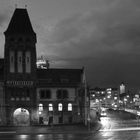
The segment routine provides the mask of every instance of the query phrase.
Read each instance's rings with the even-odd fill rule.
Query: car
[[[101,113],[101,117],[106,117],[107,116],[107,112],[105,111],[101,111],[100,115]]]

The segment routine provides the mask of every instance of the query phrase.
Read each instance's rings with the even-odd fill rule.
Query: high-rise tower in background
[[[120,94],[126,93],[126,88],[124,84],[125,83],[121,83],[120,88]]]

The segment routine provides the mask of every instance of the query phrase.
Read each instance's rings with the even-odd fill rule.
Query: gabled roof
[[[5,30],[5,34],[26,34],[30,35],[31,34],[35,34],[35,32],[33,30],[30,20],[28,13],[26,9],[21,9],[17,8],[17,10],[16,8],[12,17],[8,27],[6,31]]]
[[[80,84],[82,79],[83,69],[54,69],[50,68],[52,69],[37,69],[37,77],[40,84],[41,85],[43,85],[44,82],[45,85],[49,85],[47,86],[52,85],[57,86],[58,84],[58,86],[62,85],[65,86],[63,85],[76,86],[78,84]]]
[[[3,81],[4,79],[4,59],[2,58],[0,58],[0,81]]]

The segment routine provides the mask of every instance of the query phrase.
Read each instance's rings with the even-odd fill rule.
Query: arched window
[[[59,103],[58,106],[58,111],[62,111],[63,107],[62,103]]]
[[[39,111],[43,111],[43,104],[39,104]]]
[[[49,104],[49,111],[53,111],[53,104]]]
[[[68,103],[68,111],[72,111],[72,104],[70,103]]]

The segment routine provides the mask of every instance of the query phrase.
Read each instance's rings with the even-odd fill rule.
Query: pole
[[[84,102],[85,116],[84,114],[85,119],[84,117],[85,124],[87,127],[87,87],[86,82],[85,69],[83,67],[83,77],[84,91],[85,96],[84,94],[85,97]]]

